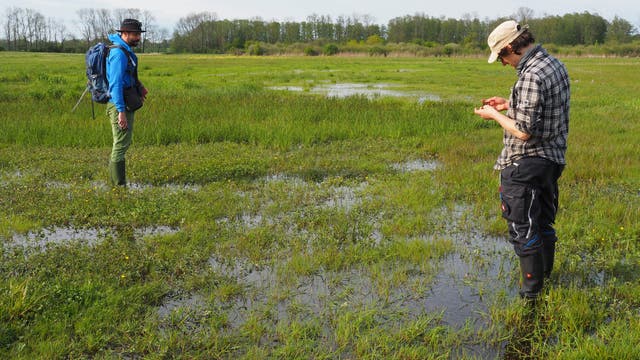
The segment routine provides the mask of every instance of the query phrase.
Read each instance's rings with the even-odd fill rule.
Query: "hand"
[[[509,108],[509,102],[505,99],[501,97],[490,97],[492,98],[484,99],[482,100],[482,104],[490,106],[494,108],[498,111],[508,110]]]
[[[496,108],[490,105],[483,105],[482,107],[474,109],[474,113],[482,117],[483,119],[488,120],[495,120],[497,114],[500,114]]]
[[[146,100],[146,95],[148,94],[148,90],[143,85],[142,89],[142,93],[141,95],[143,100]]]
[[[123,130],[127,130],[128,128],[128,123],[125,112],[120,112],[118,115],[118,126]]]

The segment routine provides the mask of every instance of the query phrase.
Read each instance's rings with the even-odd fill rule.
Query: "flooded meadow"
[[[141,73],[153,95],[136,116],[135,142],[127,154],[128,187],[114,189],[108,184],[109,124],[101,118],[92,121],[90,103],[82,103],[74,114],[69,111],[83,89],[81,56],[0,53],[9,68],[0,68],[0,98],[7,114],[22,114],[21,121],[4,121],[0,139],[0,358],[375,359],[453,359],[634,358],[640,356],[637,340],[640,326],[639,173],[636,110],[633,75],[620,76],[619,68],[638,64],[632,59],[572,59],[567,63],[572,77],[572,128],[568,167],[561,179],[557,266],[533,312],[518,296],[519,266],[498,208],[498,174],[491,169],[501,147],[502,131],[472,114],[481,97],[508,92],[515,75],[506,68],[491,67],[477,59],[293,57],[141,56]],[[44,72],[30,76],[31,67],[57,73],[55,82]],[[613,118],[606,128],[599,126],[605,116]]]

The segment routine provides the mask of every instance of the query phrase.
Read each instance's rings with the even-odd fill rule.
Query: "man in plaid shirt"
[[[558,206],[558,180],[564,168],[568,133],[570,93],[570,82],[566,68],[562,63],[550,55],[539,45],[535,45],[533,36],[526,25],[522,27],[512,20],[501,23],[489,36],[488,41],[491,52],[489,63],[499,60],[503,65],[511,65],[516,69],[518,77],[508,100],[497,96],[483,100],[483,106],[474,112],[483,118],[496,121],[504,130],[504,147],[494,168],[501,171],[501,184],[500,188],[502,215],[507,221],[512,244],[519,258],[522,275],[520,295],[534,303],[543,286],[544,278],[549,276],[553,266],[557,238],[553,227]]]

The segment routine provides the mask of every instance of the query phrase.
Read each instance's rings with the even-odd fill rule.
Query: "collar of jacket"
[[[114,44],[121,46],[126,49],[129,53],[133,53],[133,51],[129,45],[121,38],[119,34],[115,33],[117,34],[110,34],[108,37],[110,41]]]
[[[546,54],[545,50],[544,50],[540,44],[538,44],[527,51],[520,60],[518,64],[517,69],[518,76],[521,76],[520,75],[528,61],[534,57],[534,56],[540,52],[544,54]]]

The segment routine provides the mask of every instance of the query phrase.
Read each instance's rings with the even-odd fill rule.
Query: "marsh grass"
[[[134,144],[128,155],[130,189],[112,189],[106,184],[110,131],[100,105],[94,121],[86,98],[75,113],[69,112],[84,87],[82,55],[23,54],[0,52],[0,100],[4,109],[0,137],[0,311],[0,356],[11,358],[337,358],[490,358],[514,356],[529,358],[639,358],[639,225],[638,99],[637,59],[567,59],[573,87],[569,164],[561,180],[561,208],[557,226],[560,237],[556,269],[533,316],[515,296],[518,272],[496,209],[497,174],[490,169],[500,149],[501,130],[474,117],[471,109],[485,96],[508,94],[514,71],[473,59],[237,57],[141,55],[141,76],[152,93],[136,119]],[[269,88],[291,86],[309,90],[320,85],[345,83],[438,95],[439,100],[419,102],[412,97],[380,98],[361,96],[334,99],[312,91],[288,92]],[[74,230],[87,236],[50,236]]]

